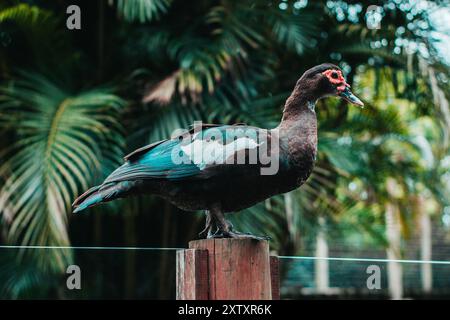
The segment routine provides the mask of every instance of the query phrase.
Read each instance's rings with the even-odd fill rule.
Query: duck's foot
[[[266,236],[259,236],[253,235],[249,233],[244,233],[236,231],[227,231],[219,230],[215,233],[207,236],[209,237],[207,238],[225,238],[244,239],[265,240],[270,240],[270,237]]]
[[[243,239],[266,240],[270,240],[270,237],[260,236],[256,236],[249,233],[244,233],[233,230],[233,225],[229,221],[225,219],[224,215],[219,205],[215,205],[210,207],[210,211],[207,212],[207,221],[206,226],[202,233],[203,234],[207,232],[207,239],[216,238],[228,238]]]
[[[206,216],[205,227],[198,235],[202,238],[206,236],[206,238],[208,238],[214,233],[213,230],[216,227],[211,216],[210,210],[205,212]]]

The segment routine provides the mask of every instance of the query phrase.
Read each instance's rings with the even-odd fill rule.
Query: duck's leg
[[[209,211],[211,215],[212,220],[214,220],[217,227],[217,231],[215,233],[211,234],[208,233],[208,238],[243,238],[261,240],[269,240],[269,237],[261,237],[253,235],[249,233],[244,233],[233,230],[233,225],[227,220],[225,218],[224,214],[219,206],[216,205],[211,207]]]
[[[216,220],[212,218],[212,215],[210,211],[208,210],[205,211],[206,218],[205,223],[205,227],[199,234],[200,237],[207,236],[207,238],[211,238],[209,237],[216,231],[217,227],[215,221]]]

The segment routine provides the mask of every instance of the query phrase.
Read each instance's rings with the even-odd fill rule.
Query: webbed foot
[[[219,229],[216,233],[209,235],[208,234],[208,238],[225,238],[244,239],[265,240],[270,240],[271,238],[267,236],[259,236],[253,235],[249,233],[244,233],[236,231],[221,231]]]
[[[264,236],[256,236],[249,233],[244,233],[233,230],[233,225],[227,220],[226,220],[219,204],[211,206],[209,211],[207,211],[206,224],[205,229],[201,233],[203,236],[207,231],[207,239],[216,238],[226,238],[245,239],[266,240],[270,240],[270,237]]]
[[[214,233],[213,230],[216,227],[211,216],[211,213],[208,211],[206,211],[206,217],[205,226],[203,230],[197,235],[202,238],[206,236],[206,238],[208,238]]]
[[[219,228],[216,232],[212,234],[208,234],[208,238],[224,238],[245,239],[266,240],[270,240],[270,237],[266,236],[259,236],[253,235],[249,233],[245,233],[233,230],[233,226],[230,221],[226,221],[226,223],[225,228]]]

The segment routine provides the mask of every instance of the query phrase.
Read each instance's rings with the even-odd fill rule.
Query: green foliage
[[[0,256],[0,264],[2,267],[0,274],[0,281],[2,284],[0,288],[0,294],[3,299],[45,299],[54,295],[54,290],[58,285],[59,276],[55,276],[55,273],[48,270],[44,270],[36,267],[38,260],[36,256],[26,255],[20,259],[20,263],[18,263],[17,254],[14,249],[5,249]],[[44,255],[39,259],[52,261],[53,255],[48,255],[46,252],[40,253]]]
[[[134,21],[138,21],[141,23],[148,22],[159,19],[162,14],[166,13],[172,1],[170,0],[116,0],[118,13],[122,16],[128,21],[132,22]]]
[[[70,210],[70,205],[74,198],[98,179],[102,169],[106,166],[110,171],[121,155],[124,143],[121,127],[116,120],[124,106],[124,101],[112,93],[111,89],[105,88],[93,89],[75,94],[71,93],[42,75],[22,71],[17,79],[0,87],[0,122],[11,140],[7,147],[2,150],[2,163],[0,167],[0,175],[3,181],[0,191],[0,210],[5,215],[8,222],[8,238],[10,242],[31,245],[66,246],[70,244],[67,232],[67,215]],[[70,250],[50,250],[40,259],[43,266],[62,270],[70,259]]]
[[[311,39],[314,39],[319,29],[317,25],[318,13],[305,11],[305,10],[291,14],[284,14],[278,11],[274,12],[274,14],[269,16],[269,20],[272,27],[275,38],[278,42],[299,55],[303,54],[306,47],[311,47]]]
[[[350,84],[367,106],[363,109],[356,109],[337,99],[320,100],[316,108],[319,121],[319,154],[313,175],[301,189],[266,201],[232,216],[236,229],[272,236],[272,248],[283,254],[298,254],[311,247],[319,227],[318,218],[323,217],[330,237],[339,236],[371,245],[386,246],[384,213],[385,205],[392,203],[401,210],[404,229],[414,228],[414,213],[409,201],[418,194],[426,194],[438,217],[443,206],[450,204],[448,187],[449,127],[445,117],[445,100],[448,96],[449,66],[437,59],[430,34],[434,31],[428,14],[440,4],[430,4],[429,11],[401,5],[407,1],[387,1],[381,30],[367,29],[363,1],[247,1],[119,0],[111,2],[114,8],[91,8],[95,22],[83,20],[82,34],[64,32],[62,9],[58,2],[43,6],[24,4],[13,1],[0,5],[0,76],[0,131],[5,138],[0,141],[0,225],[8,243],[63,246],[80,239],[79,232],[68,233],[71,200],[112,171],[125,153],[150,142],[166,138],[177,128],[186,128],[197,120],[216,123],[246,123],[272,129],[280,121],[283,104],[301,73],[313,65],[328,61],[342,67]],[[9,255],[0,276],[5,295],[15,298],[25,296],[73,259],[71,251],[63,249],[44,252],[24,251],[19,255]],[[183,245],[201,228],[191,221],[189,229],[179,215],[174,215],[164,230],[155,214],[151,214],[144,230],[120,225],[111,238],[121,239],[121,230],[126,229],[125,243],[139,244],[150,240],[167,246]],[[149,212],[170,212],[158,202],[124,200],[126,211],[125,225]],[[395,197],[388,192],[387,181],[396,181],[399,191]],[[349,6],[362,7],[351,16]],[[105,79],[112,79],[116,85],[104,86]],[[50,293],[55,284],[50,281],[45,293]],[[94,230],[101,230],[101,224],[95,223]],[[435,92],[440,87],[444,97]],[[90,228],[90,220],[82,226]],[[140,237],[129,235],[140,232]]]
[[[14,6],[3,9],[0,13],[0,23],[4,23],[10,21],[20,25],[25,28],[32,28],[44,25],[50,21],[52,17],[52,12],[40,8],[36,6],[31,6],[27,4],[19,4]]]

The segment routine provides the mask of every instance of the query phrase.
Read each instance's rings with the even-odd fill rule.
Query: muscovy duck
[[[153,143],[136,150],[124,158],[125,163],[114,171],[101,185],[93,187],[77,198],[73,204],[75,213],[103,202],[144,193],[161,196],[183,210],[191,211],[206,210],[206,227],[200,234],[206,234],[208,238],[261,238],[250,234],[234,231],[230,222],[225,219],[224,214],[246,208],[277,194],[288,192],[301,186],[309,177],[313,169],[317,151],[317,122],[314,108],[317,100],[329,96],[338,96],[355,105],[363,106],[362,102],[350,90],[339,67],[329,63],[325,63],[307,70],[297,82],[295,88],[285,104],[281,123],[275,129],[264,129],[243,125],[227,125],[197,124],[189,131],[179,132],[169,139]]]

